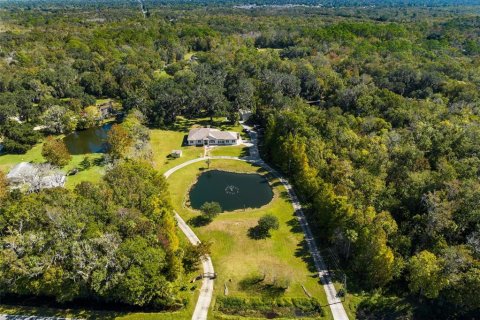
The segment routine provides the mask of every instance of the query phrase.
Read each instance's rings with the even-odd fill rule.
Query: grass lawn
[[[228,288],[229,296],[248,297],[274,297],[276,293],[266,290],[242,285],[242,281],[255,274],[265,274],[269,278],[287,279],[290,283],[288,288],[281,297],[298,298],[306,298],[302,284],[311,295],[318,299],[324,308],[327,319],[331,317],[325,294],[313,267],[311,258],[308,251],[304,246],[302,231],[293,213],[293,208],[285,188],[276,180],[271,180],[275,195],[273,202],[259,209],[221,213],[211,224],[193,228],[202,241],[212,241],[212,260],[218,277],[215,283],[214,296],[224,295],[225,284]],[[186,167],[176,172],[169,178],[169,182],[173,205],[179,214],[187,221],[199,214],[185,205],[189,188],[195,181],[198,174],[207,168],[205,163],[199,162]],[[267,213],[275,214],[280,222],[280,229],[272,232],[272,237],[264,240],[254,240],[248,237],[248,229],[256,225],[259,217]],[[212,160],[210,168],[223,170],[266,174],[263,170],[248,163],[232,160]]]
[[[237,145],[239,146],[229,146],[215,147],[209,151],[209,155],[212,156],[227,156],[240,157],[244,157],[249,155],[249,148],[245,146],[241,145]]]
[[[194,52],[189,52],[185,54],[183,60],[187,61],[191,59],[191,57],[196,53]]]
[[[10,169],[20,162],[33,162],[38,163],[45,162],[41,154],[42,142],[36,145],[25,154],[4,154],[0,155],[0,169],[6,173],[8,173]]]

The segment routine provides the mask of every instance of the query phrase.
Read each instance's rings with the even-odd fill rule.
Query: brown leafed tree
[[[113,160],[124,158],[133,143],[133,141],[128,131],[121,125],[116,124],[112,126],[112,127],[108,134],[107,140],[108,148],[108,153]]]
[[[6,176],[4,172],[0,170],[0,200],[4,200],[8,193],[8,182]]]
[[[64,142],[60,139],[56,139],[52,136],[48,136],[42,148],[42,156],[51,164],[57,166],[62,167],[68,164],[71,159],[71,156]]]

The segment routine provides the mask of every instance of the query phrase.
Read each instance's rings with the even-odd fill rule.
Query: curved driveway
[[[274,169],[267,164],[260,158],[257,146],[257,134],[250,126],[242,125],[249,132],[251,140],[250,152],[250,156],[243,158],[224,156],[202,157],[187,161],[165,172],[164,175],[167,178],[176,171],[191,164],[209,159],[225,159],[249,162],[261,166],[279,179],[290,195],[295,213],[305,235],[305,238],[320,279],[325,291],[327,298],[334,320],[349,320],[341,301],[337,294],[336,290],[325,264],[315,243],[314,238],[297,197],[291,185]],[[199,320],[206,320],[213,293],[213,278],[204,278],[202,286],[192,319]],[[187,237],[192,244],[197,245],[200,241],[193,231],[179,215],[175,211],[175,217],[181,230]],[[202,262],[204,273],[213,274],[214,270],[210,257],[206,256]]]

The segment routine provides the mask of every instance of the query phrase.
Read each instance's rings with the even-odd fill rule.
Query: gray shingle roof
[[[203,128],[197,128],[191,129],[188,136],[188,140],[199,140],[208,139],[233,140],[237,140],[237,133],[233,132],[223,131],[221,131],[217,129],[210,128],[206,128],[202,127]]]

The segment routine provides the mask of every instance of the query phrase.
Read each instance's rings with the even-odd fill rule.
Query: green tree
[[[222,208],[218,202],[205,202],[200,208],[200,210],[204,216],[205,216],[208,221],[211,221],[222,212]]]
[[[62,106],[54,105],[46,110],[43,114],[42,117],[43,124],[46,126],[46,130],[52,133],[59,134],[73,131],[76,127],[78,122],[78,118],[73,112]]]
[[[249,232],[251,237],[257,239],[264,239],[270,237],[270,231],[273,230],[277,230],[279,227],[279,221],[277,217],[271,214],[267,214],[263,216],[258,220],[258,223],[256,227],[250,229]]]
[[[107,140],[108,149],[108,153],[113,160],[117,160],[125,157],[131,146],[132,146],[133,142],[132,138],[127,130],[123,126],[118,124],[114,124],[108,133]]]
[[[211,242],[202,242],[197,245],[193,245],[189,244],[184,250],[184,252],[182,260],[183,266],[186,272],[193,272],[198,270],[202,257],[210,253],[211,249]]]
[[[92,162],[90,158],[91,157],[85,156],[79,164],[82,169],[85,170],[89,169],[92,165]]]
[[[62,139],[57,139],[52,136],[46,137],[46,139],[42,147],[42,155],[47,161],[53,165],[57,166],[62,167],[68,164],[72,157],[71,156],[65,143]]]
[[[79,123],[79,127],[83,129],[92,127],[98,124],[99,120],[101,116],[100,112],[97,106],[92,105],[85,108],[81,114],[81,117]]]
[[[39,133],[33,130],[33,126],[25,123],[21,124],[14,121],[8,121],[4,126],[0,127],[0,134],[3,134],[3,143],[4,151],[8,153],[23,154],[27,152],[31,147],[37,143],[40,137]]]
[[[431,299],[436,298],[446,284],[446,280],[442,273],[442,269],[441,260],[432,253],[426,250],[420,252],[411,258],[408,265],[409,273],[409,287],[411,291]]]

